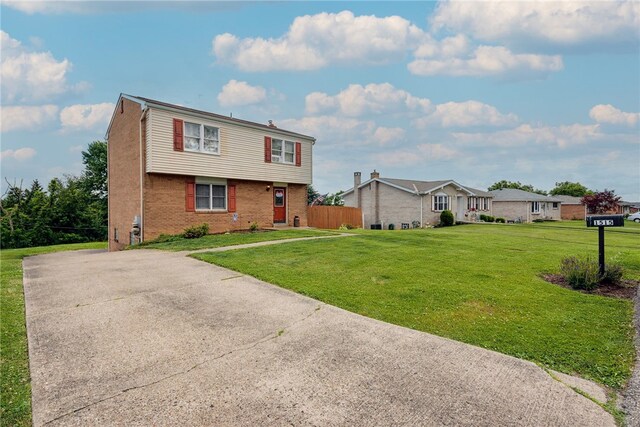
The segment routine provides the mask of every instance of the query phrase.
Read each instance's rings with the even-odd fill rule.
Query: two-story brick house
[[[307,224],[307,186],[312,180],[312,147],[316,140],[312,137],[280,129],[271,124],[265,125],[140,97],[121,94],[106,133],[108,145],[109,225],[109,250],[119,250],[130,243],[132,226],[136,223],[140,230],[138,241],[150,240],[162,234],[176,234],[193,225],[208,223],[212,232],[248,229],[255,221],[261,228],[282,224],[292,225],[297,216],[301,227]]]

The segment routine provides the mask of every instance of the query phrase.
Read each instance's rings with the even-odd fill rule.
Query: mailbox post
[[[605,227],[620,227],[624,226],[624,215],[601,215],[597,216],[586,216],[586,223],[587,227],[598,227],[599,243],[599,272],[602,277],[605,272],[605,237],[604,231]]]

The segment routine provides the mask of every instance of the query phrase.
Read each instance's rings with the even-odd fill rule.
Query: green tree
[[[344,191],[338,191],[337,193],[329,194],[325,196],[323,201],[322,204],[328,206],[343,206],[344,204],[343,195]]]
[[[108,191],[107,184],[107,143],[104,141],[95,141],[89,144],[87,151],[82,151],[84,170],[81,177],[83,186],[87,192],[100,200],[107,200]]]
[[[311,205],[317,198],[321,196],[314,188],[310,183],[307,187],[307,201],[308,205]]]
[[[515,182],[505,180],[501,180],[491,185],[488,189],[489,191],[503,189],[519,189],[525,191],[536,193],[543,195],[547,195],[546,191],[538,189],[535,189],[532,185],[519,183],[519,181]]]
[[[564,195],[578,197],[582,197],[588,194],[593,193],[587,188],[578,182],[573,182],[565,181],[563,182],[556,182],[554,188],[548,193],[551,195]]]
[[[107,239],[108,208],[107,158],[107,143],[104,141],[93,141],[89,145],[87,150],[82,152],[84,170],[78,182],[78,184],[86,195],[88,204],[86,213],[92,217],[91,225],[95,228],[101,239]]]

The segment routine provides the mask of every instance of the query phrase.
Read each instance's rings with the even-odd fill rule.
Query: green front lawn
[[[339,234],[335,232],[311,229],[283,229],[285,230],[250,232],[236,232],[225,234],[213,234],[195,239],[185,239],[174,235],[170,241],[151,241],[132,247],[135,249],[158,249],[176,251],[194,250],[227,246],[232,246],[267,241],[308,237],[318,237]]]
[[[87,249],[106,249],[106,243],[87,243],[5,250],[0,251],[1,274],[0,287],[0,299],[1,303],[0,318],[0,426],[26,426],[31,425],[31,395],[26,330],[24,312],[24,303],[22,267],[22,259],[27,256],[60,251]]]
[[[360,230],[355,237],[289,243],[285,245],[194,255],[194,257],[242,272],[347,310],[384,321],[458,340],[533,361],[550,368],[571,374],[575,373],[615,388],[621,388],[629,377],[634,361],[632,306],[630,301],[580,293],[547,283],[538,276],[543,272],[557,272],[562,256],[589,254],[597,257],[597,232],[572,223],[545,223],[528,225],[469,225],[425,230],[383,231]],[[628,278],[640,279],[640,227],[625,227],[624,232],[607,232],[607,255],[615,258],[626,267]]]

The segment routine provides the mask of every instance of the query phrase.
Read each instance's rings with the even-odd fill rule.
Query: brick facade
[[[561,218],[564,220],[584,220],[586,215],[585,213],[586,211],[585,206],[581,205],[564,204],[564,202],[561,206]]]
[[[146,174],[145,179],[144,204],[144,240],[151,240],[162,234],[176,234],[181,232],[187,227],[204,223],[208,224],[210,228],[210,233],[217,233],[236,230],[247,230],[254,221],[261,228],[273,227],[273,193],[274,183],[268,182],[233,180],[229,180],[228,184],[236,184],[236,212],[187,212],[185,202],[185,195],[187,176],[158,174]],[[295,216],[299,217],[301,226],[307,226],[307,199],[306,184],[288,184],[287,217],[288,225],[293,226]]]
[[[116,107],[110,127],[108,139],[109,233],[109,251],[123,250],[130,242],[130,233],[135,216],[141,216],[143,241],[154,239],[161,234],[180,234],[186,227],[207,223],[211,233],[248,229],[254,221],[261,228],[273,227],[273,189],[275,185],[287,188],[287,225],[293,226],[295,216],[299,217],[301,227],[307,226],[307,184],[277,183],[267,181],[227,180],[227,185],[236,185],[236,212],[187,212],[186,207],[186,181],[197,177],[145,172],[146,147],[140,141],[146,141],[146,125],[140,104],[123,97]],[[141,181],[145,184],[141,192]]]
[[[141,157],[140,134],[141,130],[140,121],[142,111],[139,104],[122,98],[123,106],[118,105],[114,114],[108,145],[108,160],[109,222],[109,251],[120,250],[130,243],[129,235],[134,217],[140,215],[141,210],[140,195],[140,179]]]

